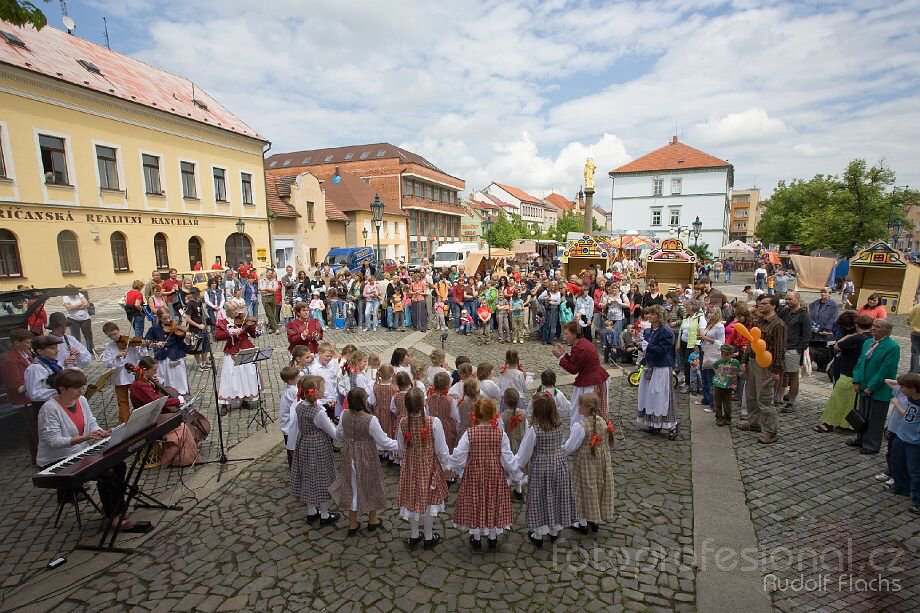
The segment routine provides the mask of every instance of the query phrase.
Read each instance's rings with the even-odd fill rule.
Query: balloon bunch
[[[763,368],[767,368],[773,363],[773,357],[766,347],[766,342],[761,337],[761,331],[758,327],[754,327],[749,330],[747,327],[739,323],[735,323],[734,328],[738,333],[749,341],[754,352],[757,364]]]

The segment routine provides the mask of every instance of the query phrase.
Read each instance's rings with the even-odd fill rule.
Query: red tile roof
[[[398,159],[399,163],[416,164],[448,176],[454,176],[444,171],[422,156],[386,142],[378,143],[346,146],[273,154],[265,160],[265,169],[276,169],[329,164],[341,164],[356,163],[381,159]]]
[[[326,198],[325,203],[325,209],[327,220],[344,221],[349,221],[348,215],[346,215],[334,205],[330,199]]]
[[[282,175],[266,174],[265,178],[266,182],[267,202],[269,210],[279,217],[302,217],[290,203],[291,187],[296,181],[297,176],[291,175]],[[325,203],[326,220],[339,221],[348,221],[348,217],[327,199]]]
[[[522,202],[537,204],[543,204],[540,200],[532,196],[523,190],[512,186],[495,182],[494,184],[507,192]]]
[[[323,181],[321,185],[325,192],[327,203],[331,201],[337,209],[343,212],[364,211],[370,211],[370,205],[373,201],[377,192],[360,178],[347,172],[340,172],[341,181],[335,183],[333,179]],[[391,202],[383,200],[385,206],[384,210],[385,214],[407,217],[407,213],[401,210],[398,202]]]
[[[263,137],[189,80],[115,52],[50,26],[37,31],[31,27],[19,27],[0,21],[0,29],[16,36],[23,42],[24,46],[13,45],[0,37],[0,63],[45,76],[200,123],[267,142]],[[99,72],[90,71],[94,66]]]
[[[691,168],[719,168],[731,166],[729,162],[722,160],[678,141],[677,137],[673,137],[670,143],[650,153],[609,172],[610,176],[614,174],[686,169]]]
[[[575,207],[575,202],[569,200],[557,193],[551,193],[544,198],[545,201],[550,203],[563,212],[567,212],[573,210]]]

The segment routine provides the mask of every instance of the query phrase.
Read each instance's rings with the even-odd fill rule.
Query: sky
[[[585,157],[593,157],[597,166],[595,203],[609,208],[612,169],[666,144],[672,136],[735,165],[735,188],[759,187],[768,195],[779,181],[841,172],[849,160],[860,158],[895,169],[898,185],[920,185],[920,0],[884,1],[663,0],[652,2],[453,0],[449,2],[337,0],[209,0],[70,0],[67,6],[79,36],[103,44],[103,16],[107,20],[112,49],[189,78],[272,142],[272,153],[385,141],[421,154],[448,173],[466,180],[467,193],[496,181],[521,187],[539,198],[554,190],[571,199],[581,186]],[[51,25],[62,27],[58,1],[42,5]]]

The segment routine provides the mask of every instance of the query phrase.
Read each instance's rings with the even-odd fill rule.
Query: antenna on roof
[[[104,35],[106,46],[109,51],[111,51],[110,41],[108,32],[107,27],[107,22],[106,17],[102,17],[102,19],[104,23]]]

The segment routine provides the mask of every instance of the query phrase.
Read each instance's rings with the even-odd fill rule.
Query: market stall
[[[610,251],[608,245],[593,237],[586,235],[578,239],[569,242],[563,252],[562,260],[563,270],[563,275],[566,279],[573,274],[578,274],[584,270],[596,265],[602,270],[608,269]]]
[[[514,263],[515,253],[506,249],[496,248],[492,248],[490,252],[487,250],[474,251],[470,252],[464,264],[464,272],[468,275],[481,274],[485,274],[489,268],[496,269],[500,268],[503,269],[510,263]],[[491,266],[488,264],[491,256]]]
[[[879,242],[859,252],[850,262],[849,275],[854,284],[857,305],[865,304],[869,295],[878,292],[881,296],[881,302],[890,313],[906,314],[912,307],[920,279],[920,267],[907,261],[903,254],[884,242]]]
[[[646,263],[646,281],[653,278],[658,282],[660,290],[665,293],[675,288],[678,283],[692,284],[694,279],[697,257],[694,252],[684,247],[683,242],[677,239],[664,239],[658,249],[653,250],[648,256]]]

